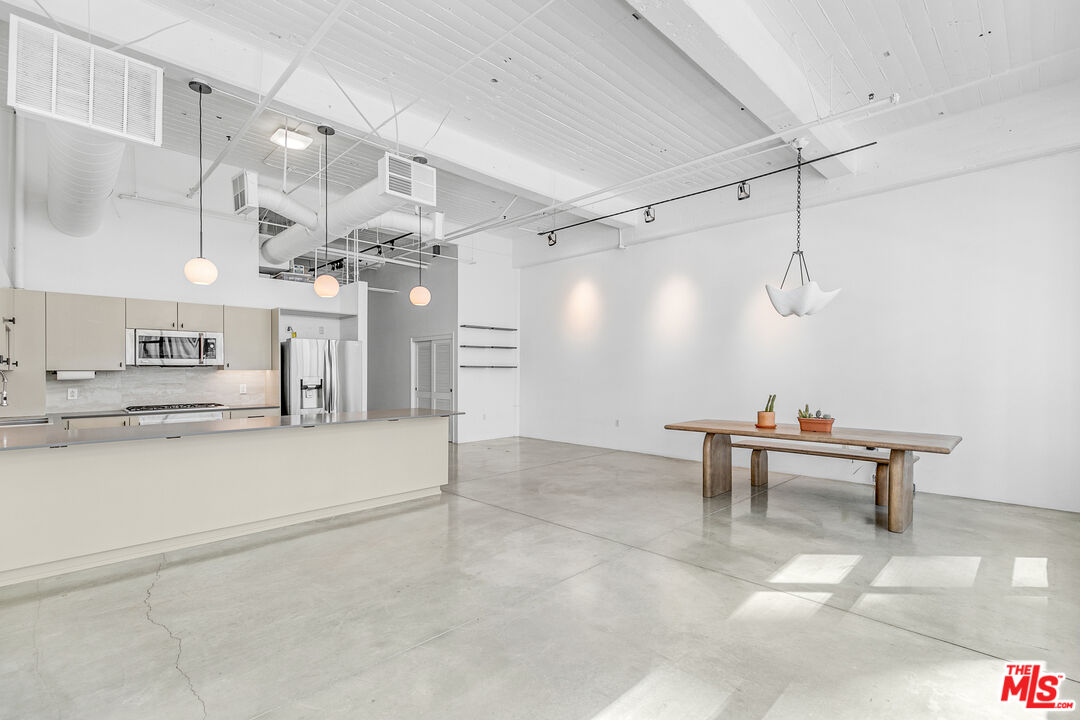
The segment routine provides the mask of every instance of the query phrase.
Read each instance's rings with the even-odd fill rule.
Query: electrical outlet
[[[325,330],[324,326],[318,326],[318,333],[321,337],[325,334]]]
[[[615,427],[620,427],[620,421],[621,420],[617,419],[615,421]]]
[[[78,388],[69,388],[67,391],[67,396],[68,400],[74,400],[78,399]]]
[[[240,384],[240,388],[239,393],[242,395],[247,394],[247,384]]]

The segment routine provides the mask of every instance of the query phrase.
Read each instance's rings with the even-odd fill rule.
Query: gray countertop
[[[332,414],[273,416],[228,420],[73,430],[65,430],[61,424],[51,424],[32,426],[0,427],[0,451],[36,448],[59,448],[72,445],[93,444],[214,434],[295,428],[309,428],[328,425],[441,417],[463,414],[459,412],[418,408]],[[100,411],[89,416],[102,416]]]

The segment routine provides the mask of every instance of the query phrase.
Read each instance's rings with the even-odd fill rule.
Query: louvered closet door
[[[416,372],[414,390],[414,406],[422,408],[434,408],[434,370],[432,341],[415,341],[414,345],[415,353],[415,366]]]
[[[433,370],[433,408],[441,410],[453,410],[453,391],[452,346],[450,340],[432,340],[434,365]]]

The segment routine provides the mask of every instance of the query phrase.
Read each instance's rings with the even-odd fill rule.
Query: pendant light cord
[[[328,151],[328,142],[329,134],[324,134],[323,178],[324,184],[324,214],[323,218],[324,230],[324,266],[328,266],[328,167],[327,163]],[[318,269],[316,264],[316,276]]]
[[[418,205],[417,209],[418,215],[418,273],[419,285],[422,286],[422,212]]]
[[[200,168],[199,183],[199,258],[204,257],[203,242],[203,93],[199,91],[198,95],[199,117],[199,128],[198,143]]]

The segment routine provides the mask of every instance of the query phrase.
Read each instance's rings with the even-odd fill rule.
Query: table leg
[[[731,442],[730,435],[722,435],[706,433],[703,445],[703,497],[713,497],[720,494],[730,492],[732,479],[731,450]]]
[[[875,504],[878,506],[886,506],[888,503],[888,486],[889,464],[883,462],[876,465],[875,481],[876,487]]]
[[[752,449],[750,470],[751,480],[751,486],[768,486],[768,460],[767,451],[763,449]]]
[[[890,532],[903,533],[911,523],[913,508],[913,471],[914,457],[912,452],[893,449],[890,453],[890,459],[888,473],[888,528]]]

